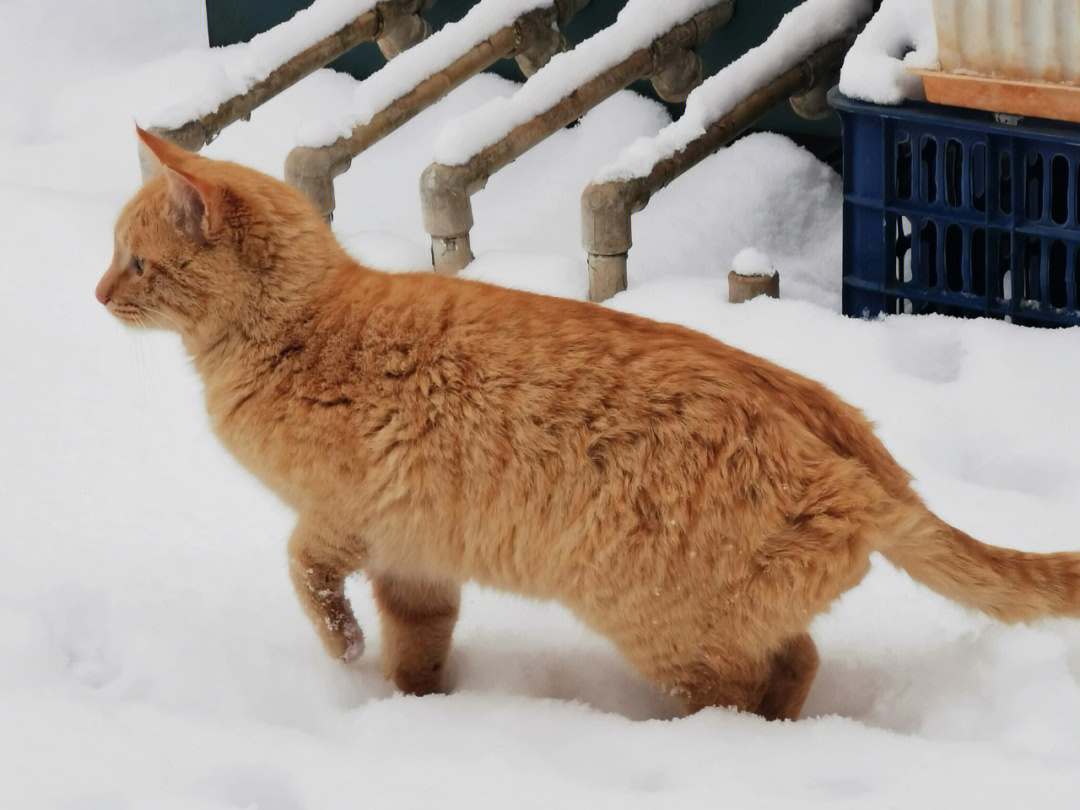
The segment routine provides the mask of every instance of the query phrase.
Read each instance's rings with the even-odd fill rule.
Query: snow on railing
[[[227,125],[248,115],[255,107],[364,41],[377,39],[384,53],[392,54],[427,34],[426,24],[416,14],[432,0],[318,0],[289,19],[247,42],[188,54],[175,62],[176,81],[173,87],[196,86],[199,92],[185,99],[168,101],[155,110],[144,110],[141,120],[159,135],[188,149],[199,150]]]
[[[613,24],[567,52],[555,57],[511,97],[494,99],[465,115],[451,121],[443,128],[436,142],[435,161],[444,165],[461,165],[486,147],[501,140],[515,128],[553,106],[575,89],[653,42],[658,34],[687,21],[710,6],[717,5],[716,0],[629,0]]]
[[[833,81],[856,29],[871,15],[871,0],[807,0],[786,15],[765,42],[745,54],[699,86],[688,96],[684,115],[651,138],[639,139],[620,153],[613,162],[599,171],[582,196],[582,235],[589,256],[591,300],[603,300],[626,286],[626,256],[631,245],[630,214],[642,209],[656,191],[737,136],[778,102]]]
[[[404,95],[426,78],[441,71],[463,54],[527,12],[554,5],[555,0],[482,0],[457,23],[449,23],[427,39],[360,82],[353,93],[350,105],[335,116],[307,123],[298,134],[298,146],[317,147],[328,145],[339,138],[347,136],[355,127],[369,124],[376,114]]]
[[[299,146],[291,152],[286,162],[285,179],[308,195],[328,218],[334,209],[333,178],[347,170],[351,158],[390,133],[469,78],[501,58],[515,55],[525,75],[531,74],[567,44],[558,29],[589,0],[481,0],[459,22],[448,24],[426,40],[410,49],[358,84],[351,103],[337,115],[309,123],[300,133]]]
[[[630,0],[613,25],[594,35],[571,51],[556,55],[510,98],[492,101],[457,119],[441,132],[436,145],[436,160],[421,176],[421,194],[425,229],[431,237],[433,263],[437,272],[455,273],[473,259],[468,235],[473,223],[470,198],[493,173],[634,80],[650,77],[663,98],[683,99],[701,79],[701,61],[692,51],[716,28],[729,21],[735,0],[674,0],[658,5],[655,0]]]

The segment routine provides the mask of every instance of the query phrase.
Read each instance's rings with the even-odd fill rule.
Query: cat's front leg
[[[382,662],[385,675],[401,690],[409,694],[422,695],[439,691],[442,684],[443,668],[449,650],[452,632],[458,616],[460,600],[460,586],[456,583],[398,577],[384,574],[372,577],[373,592],[380,615],[382,627]]]
[[[310,516],[301,517],[289,543],[290,574],[302,607],[312,620],[323,645],[329,654],[349,663],[362,655],[364,644],[363,635],[344,592],[344,583],[347,576],[362,567],[365,556],[362,543],[329,529]]]

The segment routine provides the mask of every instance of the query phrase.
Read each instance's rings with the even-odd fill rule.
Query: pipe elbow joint
[[[473,224],[467,168],[463,166],[450,166],[434,163],[426,168],[420,177],[420,188],[424,226],[430,236],[443,238],[456,237],[468,233]]]
[[[344,160],[330,147],[306,147],[300,146],[291,150],[285,159],[285,181],[304,193],[315,205],[323,216],[328,219],[332,216],[335,205],[333,179],[347,169],[351,161],[347,156]]]

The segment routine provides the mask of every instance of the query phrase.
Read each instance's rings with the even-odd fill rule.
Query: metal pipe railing
[[[500,140],[484,148],[460,165],[431,164],[421,176],[421,196],[425,229],[431,237],[433,265],[437,273],[454,274],[473,259],[468,233],[473,225],[470,196],[483,187],[491,174],[513,161],[541,141],[578,118],[585,112],[637,79],[656,76],[655,86],[670,99],[685,98],[701,75],[700,62],[692,69],[697,56],[689,53],[715,29],[729,20],[734,10],[734,0],[721,0],[690,19],[659,35],[649,44],[580,85],[542,112],[514,128]]]
[[[376,40],[384,54],[389,57],[423,38],[430,29],[418,15],[421,10],[430,6],[434,0],[383,0],[336,31],[306,48],[276,68],[246,91],[222,102],[215,110],[173,128],[149,127],[150,131],[168,141],[191,151],[197,151],[207,144],[226,126],[248,116],[255,108],[364,41]],[[155,161],[141,160],[144,179],[156,172],[159,166]]]
[[[590,0],[552,0],[550,6],[527,12],[494,33],[425,78],[407,92],[390,102],[366,123],[357,126],[348,134],[327,145],[318,147],[296,147],[288,154],[285,165],[285,180],[308,196],[328,220],[335,209],[334,179],[349,168],[352,158],[394,131],[468,79],[502,58],[515,56],[524,73],[528,76],[566,45],[558,29]]]
[[[588,254],[590,300],[601,301],[626,288],[626,262],[631,243],[631,215],[644,208],[652,195],[705,158],[733,140],[773,107],[791,97],[806,93],[835,75],[854,36],[853,33],[827,43],[783,72],[763,86],[752,90],[726,114],[707,126],[704,133],[674,153],[656,162],[647,174],[619,180],[590,183],[582,194],[582,239]]]

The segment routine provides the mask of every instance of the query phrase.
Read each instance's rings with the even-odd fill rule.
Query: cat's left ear
[[[142,146],[150,152],[162,166],[175,168],[197,155],[171,143],[147,131],[136,125],[136,132]]]
[[[185,170],[164,165],[163,169],[169,186],[169,202],[179,228],[193,237],[201,236],[211,237],[218,233],[224,220],[225,196],[223,189],[214,183]]]
[[[136,131],[140,141],[160,163],[169,186],[169,203],[178,227],[193,237],[210,237],[217,233],[223,221],[226,196],[222,188],[215,183],[200,176],[192,170],[198,165],[199,157],[136,126]]]

